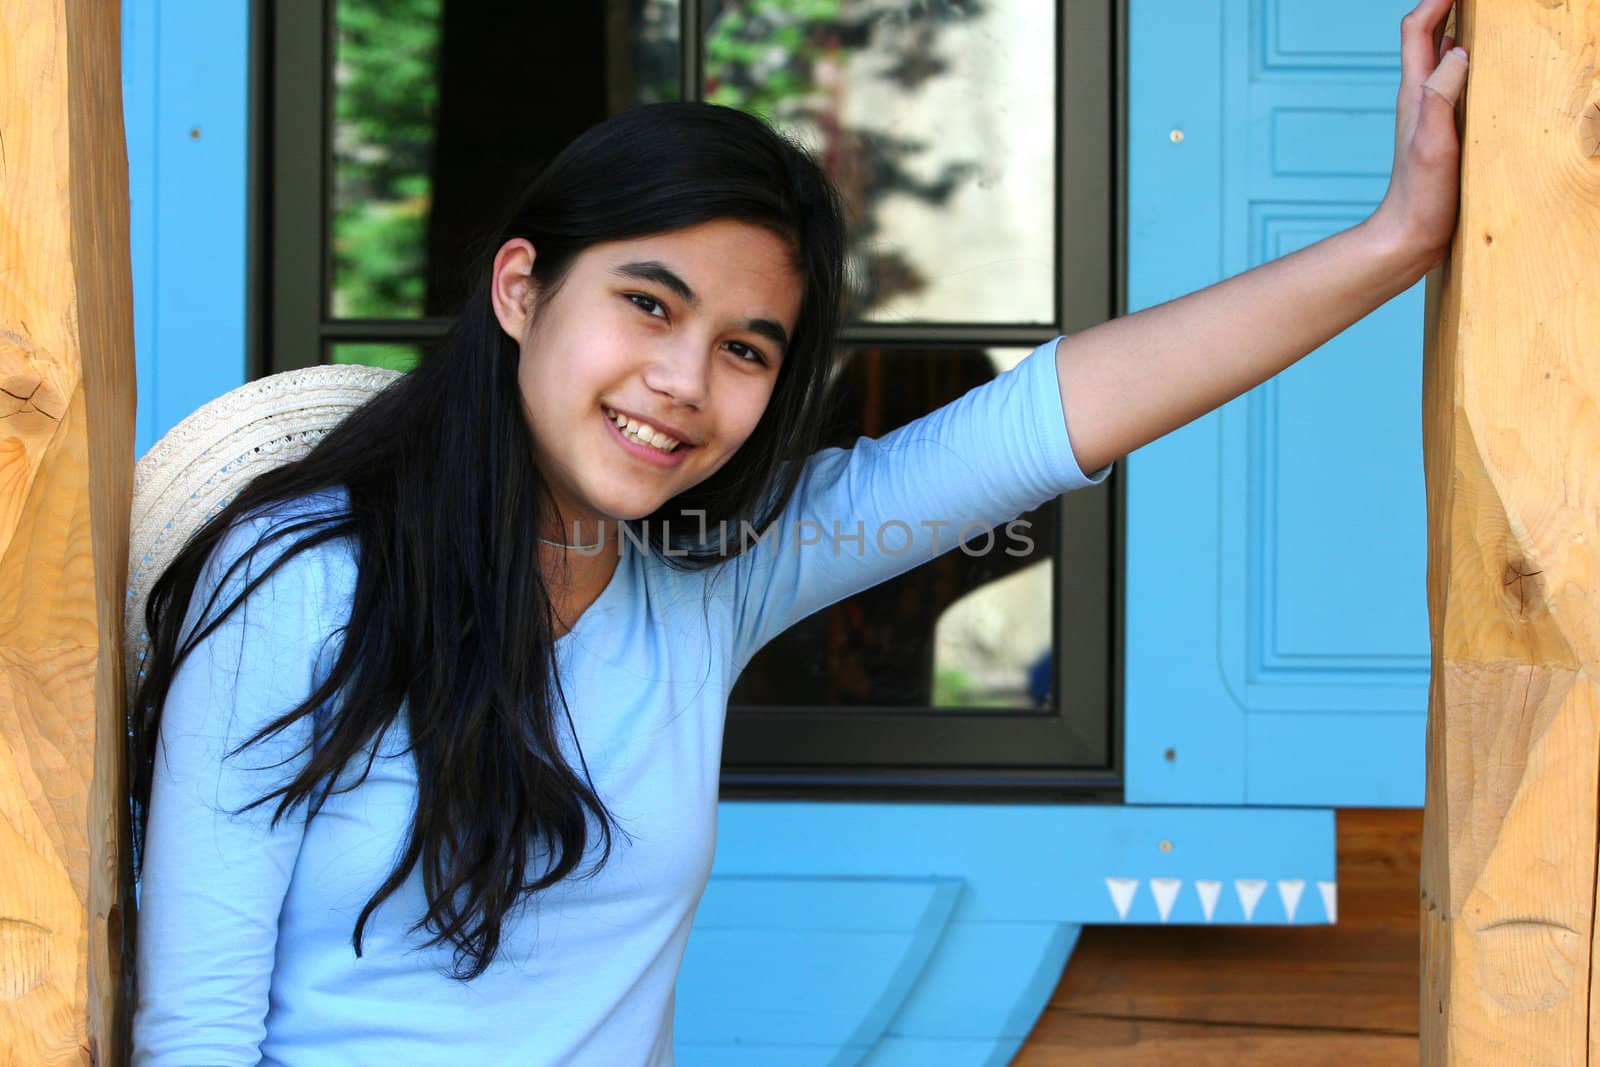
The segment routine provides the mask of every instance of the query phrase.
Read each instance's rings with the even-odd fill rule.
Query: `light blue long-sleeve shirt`
[[[884,437],[818,453],[807,462],[799,489],[766,539],[709,571],[681,572],[626,541],[611,582],[555,647],[579,745],[599,795],[623,828],[610,860],[593,878],[571,878],[531,898],[506,921],[500,955],[484,975],[467,983],[450,978],[451,946],[424,948],[411,927],[426,909],[416,872],[371,916],[359,959],[350,943],[356,916],[394,863],[414,811],[416,780],[402,720],[385,737],[365,783],[332,796],[308,823],[301,807],[272,828],[272,805],[238,811],[293,775],[311,720],[230,757],[233,747],[309,694],[348,614],[358,563],[349,544],[328,544],[285,563],[178,671],[164,709],[150,809],[139,924],[135,1065],[277,1065],[326,1067],[427,1064],[670,1065],[674,983],[714,851],[720,755],[727,698],[741,669],[766,642],[805,616],[953,548],[964,522],[994,526],[1089,482],[1073,457],[1064,423],[1052,341],[1006,373]],[[284,508],[231,531],[213,557],[194,598],[190,618],[223,571],[270,525],[324,500]]]

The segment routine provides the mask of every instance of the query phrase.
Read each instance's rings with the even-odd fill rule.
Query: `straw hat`
[[[167,432],[138,462],[135,469],[125,620],[124,670],[130,698],[149,639],[143,622],[150,588],[194,533],[257,475],[305,456],[342,419],[400,376],[396,371],[357,365],[322,365],[270,375],[231,391],[199,408]]]

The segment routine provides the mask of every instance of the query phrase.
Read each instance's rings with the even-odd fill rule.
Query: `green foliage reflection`
[[[887,241],[879,221],[878,205],[887,197],[906,196],[933,206],[943,206],[979,170],[975,160],[949,158],[949,149],[885,131],[853,129],[846,120],[846,98],[865,78],[888,83],[897,95],[908,97],[951,68],[938,47],[944,30],[980,20],[989,12],[983,0],[708,0],[704,87],[707,100],[751,112],[786,129],[815,151],[850,207],[850,257],[856,316],[926,287],[926,279],[902,252]]]
[[[424,261],[438,95],[437,78],[441,0],[338,0],[335,13],[334,124],[331,136],[335,172],[333,194],[333,314],[338,317],[408,317],[422,314],[426,282]]]

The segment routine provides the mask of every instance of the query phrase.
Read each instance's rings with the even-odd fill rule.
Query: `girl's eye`
[[[627,299],[646,313],[655,317],[666,318],[665,309],[661,302],[645,294],[633,293],[624,294]]]
[[[732,341],[727,343],[727,348],[743,361],[762,366],[766,366],[766,360],[760,351],[742,342]]]

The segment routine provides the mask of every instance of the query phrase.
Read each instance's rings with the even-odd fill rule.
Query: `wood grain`
[[[1417,1037],[1359,1032],[1302,1031],[1285,1028],[1198,1024],[1186,1021],[1104,1018],[1048,1009],[1020,1055],[1013,1061],[1014,1067],[1289,1067],[1414,1067],[1417,1061]]]
[[[131,488],[134,393],[125,152],[121,117],[118,4],[83,0],[0,0],[0,335],[0,857],[0,1046],[10,1063],[35,1065],[112,1063],[120,1061],[122,938],[119,840],[125,816],[121,770],[121,615]]]
[[[1423,1063],[1431,1065],[1588,1064],[1591,1054],[1597,815],[1600,795],[1600,587],[1600,263],[1600,158],[1590,152],[1588,107],[1600,96],[1600,0],[1499,4],[1467,1],[1459,19],[1473,67],[1465,105],[1462,213],[1450,260],[1430,282],[1424,416],[1429,524],[1429,602],[1433,644],[1424,865]]]

